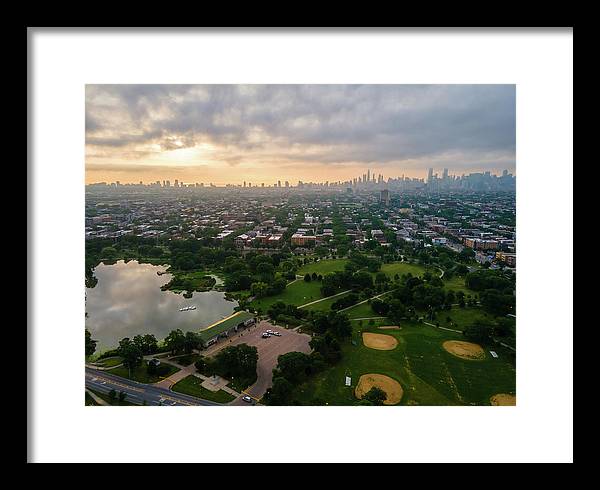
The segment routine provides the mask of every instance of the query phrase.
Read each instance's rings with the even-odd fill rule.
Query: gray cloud
[[[222,159],[234,165],[256,155],[286,162],[302,161],[355,165],[378,163],[384,166],[410,162],[417,168],[427,166],[429,161],[444,161],[449,168],[470,168],[480,162],[479,168],[508,168],[514,171],[515,147],[515,85],[88,85],[86,89],[86,144],[98,150],[148,144],[159,145],[161,150],[191,147],[201,143],[210,143],[226,149],[227,156]]]

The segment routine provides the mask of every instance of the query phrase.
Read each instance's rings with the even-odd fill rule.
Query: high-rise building
[[[278,188],[281,188],[281,182],[282,181],[278,180],[277,185]]]
[[[385,206],[389,206],[390,200],[390,193],[388,189],[384,189],[380,191],[380,202],[384,204]]]
[[[367,174],[367,182],[370,182],[371,178],[370,180],[370,169],[368,169]]]
[[[433,179],[433,168],[429,168],[428,172],[427,183],[430,184],[432,183]]]
[[[179,187],[179,184],[178,179],[175,179],[174,183],[174,187],[177,188]]]
[[[286,180],[285,183],[285,187],[288,188],[289,188],[289,181]]]
[[[445,168],[443,170],[443,178],[445,181],[448,177],[448,170],[449,169]]]

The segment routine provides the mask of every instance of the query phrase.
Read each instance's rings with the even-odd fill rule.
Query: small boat
[[[183,307],[178,310],[180,311],[186,311],[195,310],[196,308],[196,306],[186,306],[188,307]]]

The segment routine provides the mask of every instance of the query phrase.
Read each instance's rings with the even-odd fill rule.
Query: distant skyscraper
[[[174,183],[174,187],[177,187],[175,188],[179,187],[179,184],[178,179],[175,179]]]
[[[367,182],[370,182],[370,169],[368,169],[367,174]]]
[[[443,173],[443,178],[445,181],[448,177],[448,169],[446,168],[444,168]]]
[[[277,185],[278,188],[281,188],[281,182],[282,181],[278,180]]]
[[[289,188],[289,181],[285,181],[285,187],[288,188]]]
[[[433,168],[429,168],[428,172],[427,183],[432,183],[433,179]]]
[[[389,206],[390,200],[390,193],[388,189],[385,189],[380,191],[380,202],[382,202],[385,206]]]

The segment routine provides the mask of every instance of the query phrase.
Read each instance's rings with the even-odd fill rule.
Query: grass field
[[[288,285],[284,291],[277,295],[254,300],[250,306],[257,309],[260,308],[264,314],[271,305],[278,301],[283,301],[284,303],[298,306],[322,298],[320,291],[322,283],[318,281],[305,282],[304,280],[300,279]]]
[[[396,273],[400,276],[404,274],[410,273],[414,276],[421,276],[427,269],[421,265],[404,262],[394,262],[386,264],[382,264],[381,268],[381,272],[383,272],[392,279],[393,279]]]
[[[321,301],[318,303],[308,306],[304,308],[305,310],[316,311],[323,311],[327,312],[332,311],[330,306],[338,300],[341,299],[350,294],[351,293],[344,293],[346,294],[341,294],[332,298]]]
[[[116,366],[122,363],[122,358],[117,356],[116,357],[112,357],[103,359],[97,362],[98,365],[107,368],[111,368]]]
[[[296,389],[296,400],[302,404],[315,405],[354,405],[357,401],[353,394],[360,375],[371,373],[384,374],[398,381],[405,390],[401,405],[489,405],[489,397],[497,393],[514,393],[516,388],[515,369],[509,352],[499,347],[492,348],[500,355],[496,360],[486,351],[486,358],[481,361],[468,361],[457,358],[445,351],[441,345],[446,340],[462,340],[462,335],[418,324],[402,324],[402,330],[388,330],[384,333],[394,336],[398,342],[398,348],[390,351],[380,351],[367,348],[362,343],[358,322],[353,321],[354,331],[353,339],[356,345],[346,341],[343,347],[343,359],[339,364],[315,376]],[[374,326],[370,327],[364,322],[362,330],[383,333]],[[352,387],[344,386],[344,376],[352,377]],[[390,324],[385,319],[376,324]]]
[[[482,321],[488,323],[494,323],[494,318],[479,307],[468,307],[462,308],[455,306],[450,310],[446,310],[437,312],[437,319],[430,323],[434,323],[439,322],[440,326],[464,330],[464,328],[471,325],[477,321]],[[451,322],[446,319],[450,316]]]
[[[190,375],[173,385],[171,388],[174,391],[218,403],[226,404],[234,400],[236,398],[223,390],[221,390],[214,392],[207,389],[200,385],[204,381],[196,376]]]
[[[330,273],[337,271],[343,271],[345,266],[349,261],[348,259],[325,259],[318,262],[312,262],[303,266],[298,270],[298,274],[303,275],[308,273],[312,274],[313,272],[324,275]]]
[[[200,354],[194,354],[185,355],[177,357],[175,357],[172,361],[183,366],[189,366],[189,365],[194,363],[202,357]]]
[[[458,276],[454,276],[450,279],[443,278],[444,288],[447,290],[451,290],[456,292],[463,291],[467,295],[473,295],[477,293],[471,290],[466,287],[464,277]]]
[[[130,378],[129,374],[129,370],[123,366],[115,368],[110,370],[110,373],[118,376],[136,381],[141,383],[150,384],[155,383],[179,371],[180,369],[168,364],[161,364],[161,366],[165,366],[169,369],[161,377],[148,374],[147,369],[147,362],[145,361],[139,366],[132,371]]]

